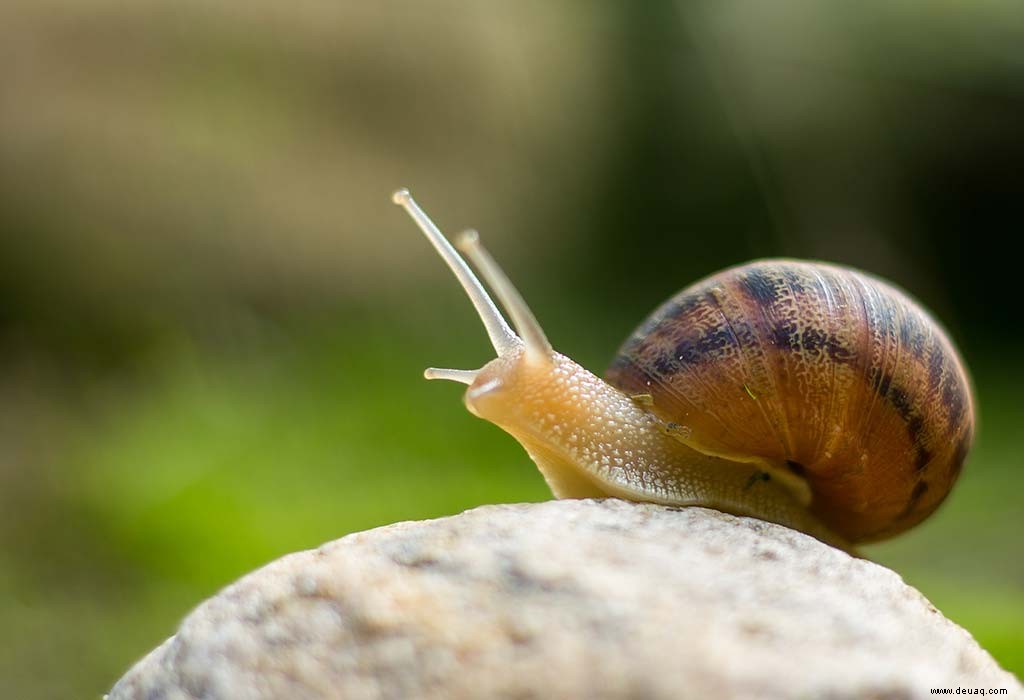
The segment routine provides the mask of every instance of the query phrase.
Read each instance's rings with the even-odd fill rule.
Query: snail
[[[471,230],[460,235],[457,248],[471,261],[511,318],[510,326],[472,270],[404,188],[394,193],[392,200],[406,210],[453,272],[477,311],[498,356],[477,370],[427,369],[424,376],[468,384],[464,400],[469,411],[511,433],[534,461],[556,498],[610,497],[678,506],[698,505],[781,524],[845,549],[898,534],[932,514],[955,483],[974,436],[972,388],[963,362],[944,330],[916,301],[883,280],[838,264],[769,258],[729,268],[683,289],[655,310],[622,345],[603,380],[555,350],[522,297]]]

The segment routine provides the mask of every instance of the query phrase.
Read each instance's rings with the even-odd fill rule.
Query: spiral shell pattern
[[[970,385],[963,363],[945,332],[919,304],[891,285],[860,272],[835,265],[787,260],[764,260],[729,269],[686,288],[663,304],[627,339],[607,372],[607,381],[628,394],[653,396],[652,411],[665,421],[680,425],[679,439],[703,452],[742,461],[761,460],[806,478],[812,493],[811,510],[822,522],[854,543],[882,539],[913,526],[935,510],[955,483],[974,436],[974,412]]]

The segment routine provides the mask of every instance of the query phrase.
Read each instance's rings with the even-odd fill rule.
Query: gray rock
[[[976,642],[888,569],[851,556],[781,526],[698,508],[679,509],[618,501],[566,501],[486,507],[435,521],[402,523],[352,535],[310,551],[289,555],[241,579],[189,614],[177,634],[138,663],[111,691],[110,700],[265,698],[474,698],[478,697],[645,698],[929,698],[931,688],[1006,688],[1011,698],[1023,690]]]

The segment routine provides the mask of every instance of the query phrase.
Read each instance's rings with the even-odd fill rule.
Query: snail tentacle
[[[467,385],[471,385],[477,377],[479,372],[478,370],[467,370],[440,368],[429,368],[424,371],[424,377],[429,380],[438,379],[453,381]]]
[[[422,231],[455,275],[476,309],[494,348],[499,357],[517,350],[523,342],[510,327],[485,289],[465,261],[451,245],[438,228],[413,199],[408,190],[403,188],[393,192],[392,199],[394,203],[402,206]]]
[[[456,245],[473,263],[511,317],[515,328],[525,344],[529,355],[535,359],[550,359],[553,349],[537,319],[519,292],[498,264],[482,245],[478,232],[471,229],[463,232],[456,241]]]

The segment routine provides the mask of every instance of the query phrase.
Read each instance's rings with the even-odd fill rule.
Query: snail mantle
[[[191,612],[175,635],[139,662],[112,690],[108,699],[449,698],[506,697],[623,698],[727,697],[732,698],[928,698],[932,687],[1007,689],[1011,698],[1024,691],[1015,677],[1000,668],[966,631],[949,621],[895,573],[782,526],[696,507],[676,508],[611,500],[563,500],[532,504],[488,506],[438,520],[401,523],[348,536],[311,551],[288,555],[239,580]]]

